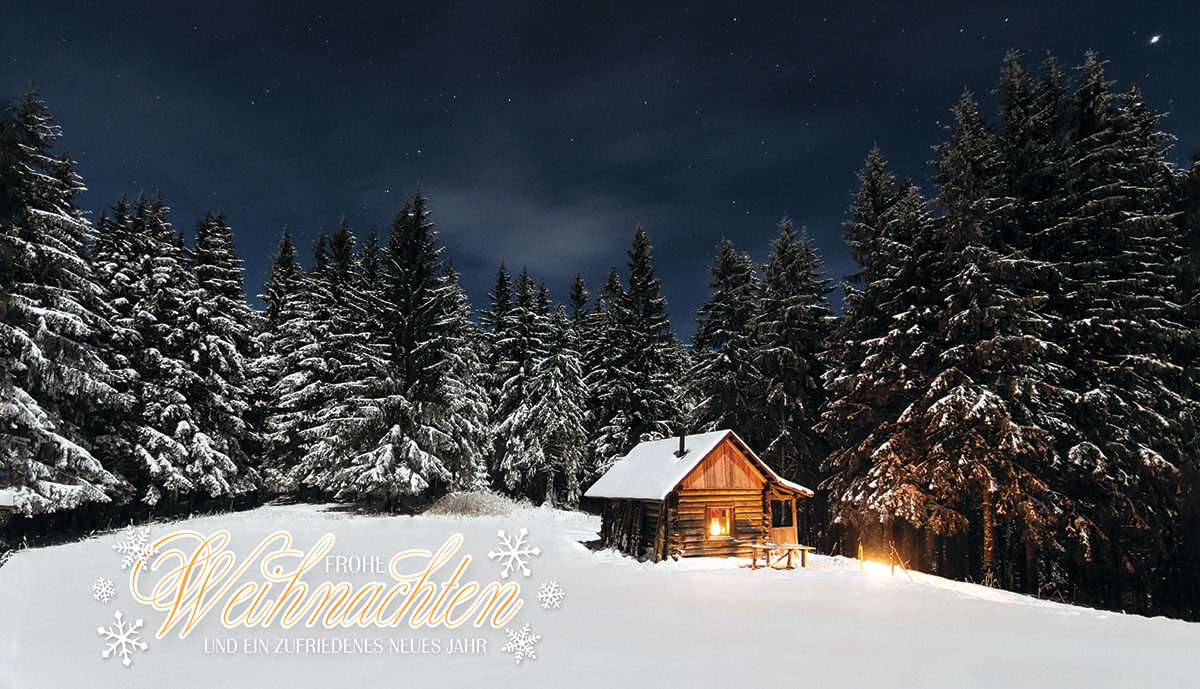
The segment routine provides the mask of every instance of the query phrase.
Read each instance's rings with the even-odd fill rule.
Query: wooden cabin
[[[585,493],[585,497],[603,500],[601,539],[604,546],[656,561],[669,557],[712,556],[749,557],[752,543],[797,544],[797,499],[813,497],[813,491],[776,475],[731,429],[643,442],[619,460]]]

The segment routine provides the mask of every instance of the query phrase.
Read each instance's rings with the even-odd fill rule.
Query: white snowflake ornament
[[[541,603],[541,607],[547,610],[559,608],[565,596],[565,592],[557,583],[557,581],[551,581],[540,584],[536,598]]]
[[[123,555],[121,570],[126,570],[132,566],[145,570],[146,560],[156,554],[157,550],[150,544],[150,532],[148,528],[135,529],[131,524],[125,532],[125,540],[111,547]]]
[[[143,624],[143,620],[139,619],[130,624],[124,620],[122,613],[119,611],[114,614],[114,624],[107,627],[98,627],[97,631],[99,635],[106,638],[107,642],[106,648],[102,651],[101,657],[105,659],[117,654],[123,658],[122,663],[126,668],[132,664],[131,656],[134,651],[147,651],[148,645],[141,640],[139,631]]]
[[[526,623],[519,631],[508,628],[504,629],[510,641],[502,648],[502,652],[513,653],[517,666],[526,658],[536,661],[536,651],[534,645],[543,637],[530,633],[530,624]]]
[[[99,602],[106,604],[112,601],[118,593],[112,580],[100,576],[92,586],[92,594],[94,599]]]
[[[530,547],[526,540],[528,530],[523,526],[517,535],[509,537],[503,529],[498,531],[498,537],[501,542],[500,546],[487,554],[490,559],[498,559],[502,565],[501,578],[508,578],[513,570],[519,570],[524,576],[528,577],[532,574],[528,564],[530,558],[542,554],[539,547]]]

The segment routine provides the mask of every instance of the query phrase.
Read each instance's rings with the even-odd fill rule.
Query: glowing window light
[[[707,507],[707,536],[710,538],[726,538],[732,536],[732,515],[733,509],[730,507]]]

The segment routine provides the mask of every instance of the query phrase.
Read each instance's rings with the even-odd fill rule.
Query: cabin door
[[[778,497],[773,497],[769,500],[771,522],[769,532],[770,541],[777,544],[798,544],[795,507],[795,499],[791,497],[784,498]]]

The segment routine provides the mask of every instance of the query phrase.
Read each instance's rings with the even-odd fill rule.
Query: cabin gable
[[[720,443],[690,472],[681,480],[679,488],[685,490],[738,489],[753,490],[762,490],[767,479],[735,445],[728,437]]]

